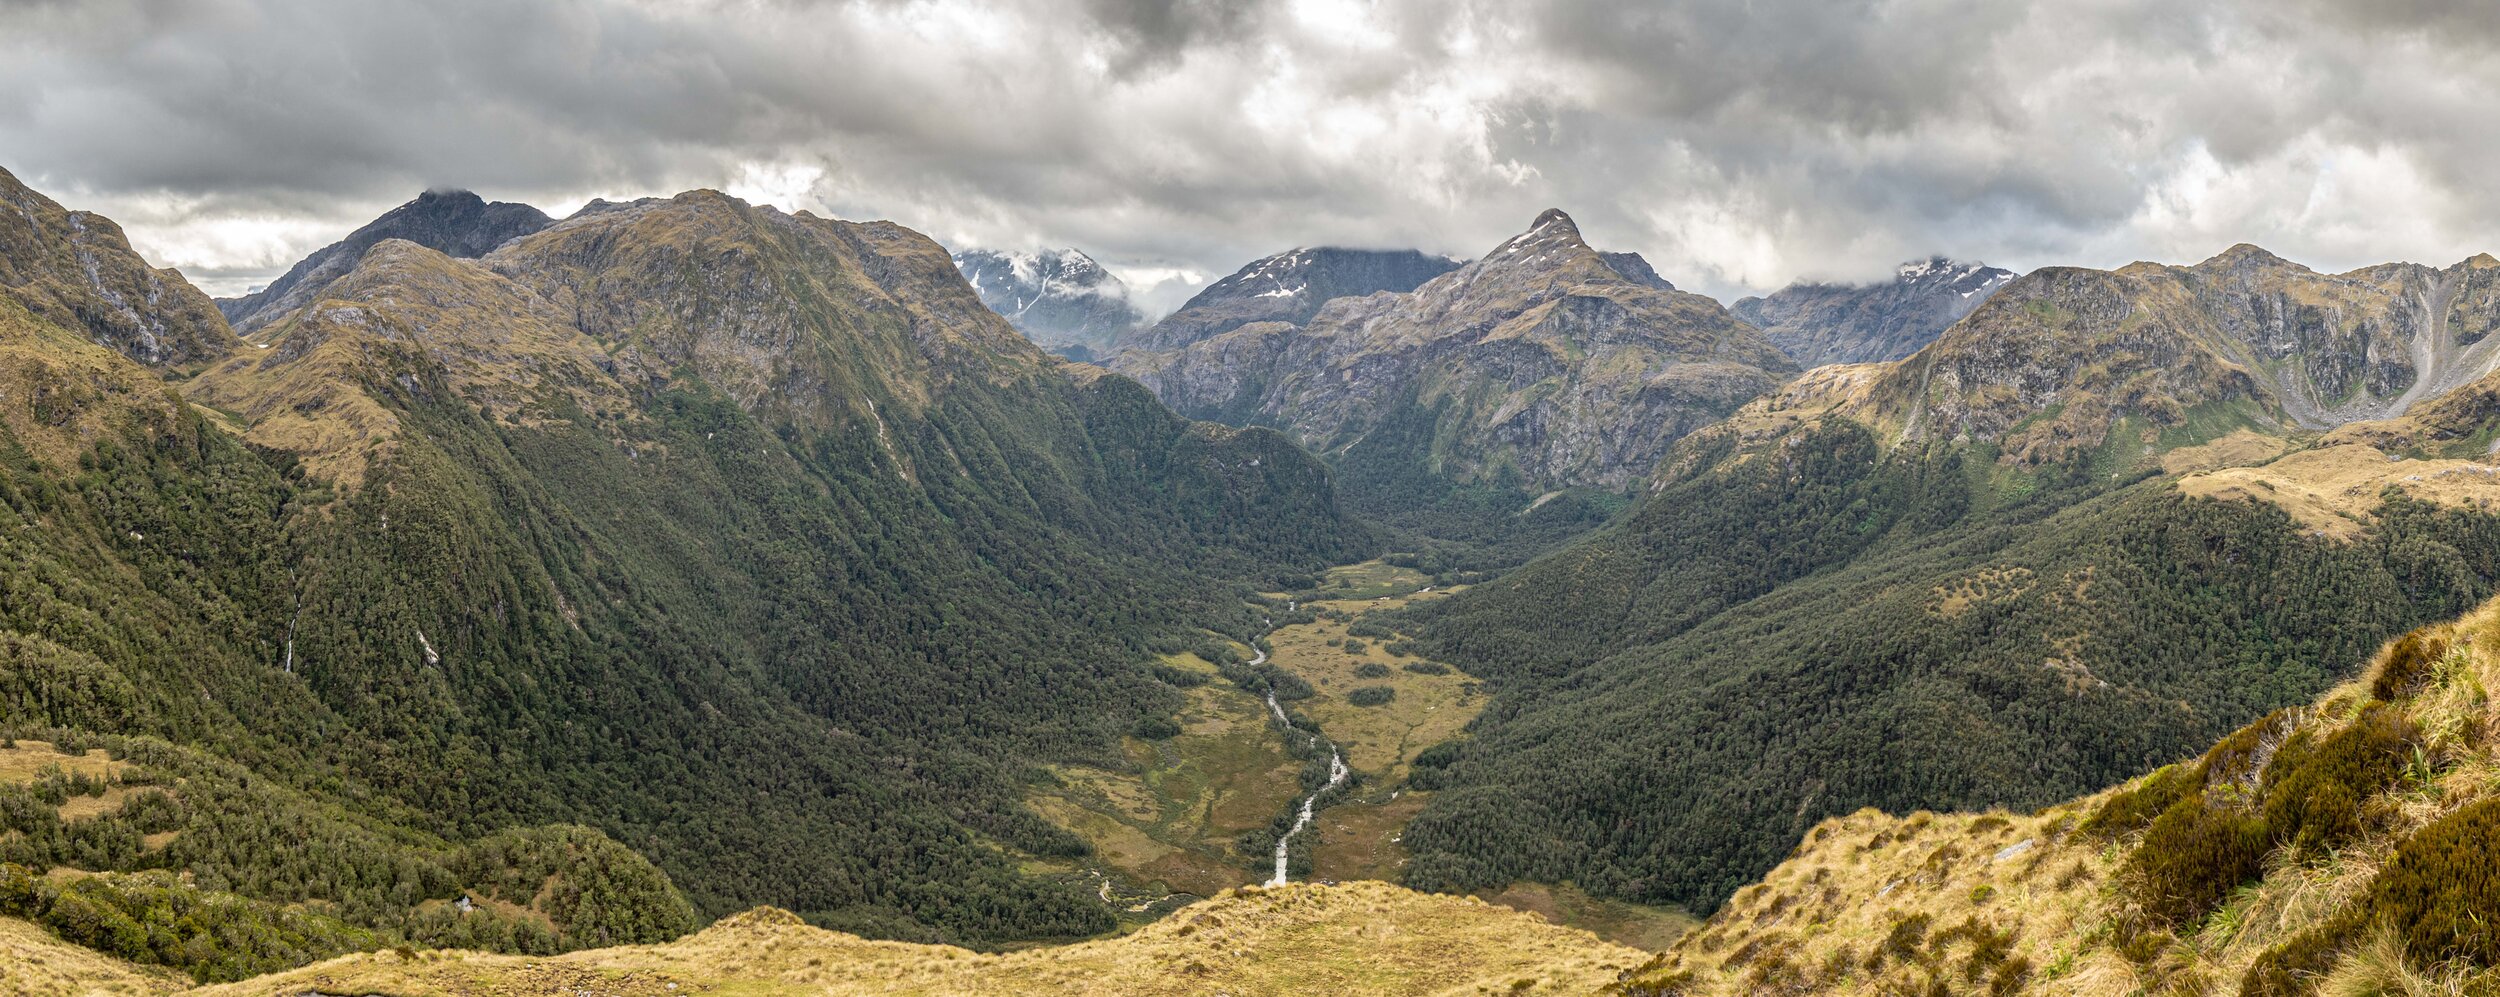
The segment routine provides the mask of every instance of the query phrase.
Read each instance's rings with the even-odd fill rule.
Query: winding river
[[[1288,871],[1290,842],[1312,822],[1317,799],[1338,787],[1351,775],[1335,745],[1331,741],[1330,776],[1325,785],[1302,800],[1297,820],[1276,843],[1274,875],[1265,885],[1272,887],[1286,884],[1289,880]],[[1298,734],[1308,742],[1317,742],[1318,734],[1295,727],[1271,689],[1265,698],[1270,711],[1290,736]],[[1248,663],[1254,668],[1267,662],[1269,652],[1254,645],[1255,657]]]

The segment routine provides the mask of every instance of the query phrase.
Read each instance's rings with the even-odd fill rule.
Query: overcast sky
[[[1678,284],[1725,297],[1802,278],[1858,279],[1933,252],[2015,266],[2193,261],[2245,240],[2326,270],[2396,259],[2445,264],[2500,243],[2500,5],[2463,0],[2089,0],[2085,2],[1734,0],[1650,4],[1607,0],[1049,0],[810,3],[793,0],[443,0],[385,5],[314,0],[0,0],[0,164],[63,202],[116,217],[153,261],[179,266],[217,294],[237,292],[427,186],[457,186],[566,213],[585,201],[709,186],[788,208],[901,221],[955,247],[1081,247],[1135,282],[1216,277],[1259,255],[1303,244],[1402,246],[1473,257],[1551,207],[1568,209],[1600,248],[1638,250]]]

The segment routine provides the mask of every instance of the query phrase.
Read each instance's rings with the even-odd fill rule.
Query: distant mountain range
[[[1405,251],[1298,249],[1252,263],[1150,325],[1084,253],[951,253],[909,228],[783,212],[710,191],[587,205],[563,220],[459,191],[427,192],[305,259],[267,289],[218,303],[140,257],[109,219],[65,208],[0,171],[0,990],[88,966],[143,990],[230,979],[294,968],[243,993],[578,982],[615,969],[657,994],[697,960],[707,984],[810,991],[846,979],[1080,991],[1114,975],[1152,990],[1615,987],[1623,993],[2212,991],[2237,977],[2254,993],[2376,992],[2417,963],[2476,985],[2494,833],[2485,697],[2500,555],[2500,258],[2319,273],[2246,245],[2194,264],[2006,271],[1934,258],[1870,286],[1801,285],[1730,307],[1678,289],[1637,254],[1598,251],[1559,209],[1468,262]],[[1187,834],[1190,874],[1315,867],[1327,848],[1461,902],[1379,887],[1179,885],[1161,829],[1221,809],[1225,831]],[[1624,903],[1679,906],[1713,919],[1655,961],[1472,899],[1503,896],[1582,924],[1682,923]],[[1391,718],[1429,692],[1476,713],[1437,744]],[[1103,937],[1050,955],[870,946],[840,933],[992,948]],[[530,954],[529,960],[389,956],[399,945]],[[1340,780],[1340,744],[1398,760]],[[661,949],[701,924],[764,903],[798,912],[752,914]],[[1193,750],[1238,754],[1221,778]]]
[[[1294,249],[1257,260],[1200,291],[1174,313],[1120,341],[1121,349],[1151,351],[1175,349],[1210,339],[1246,325],[1263,322],[1308,323],[1326,303],[1342,297],[1362,297],[1381,292],[1404,293],[1459,266],[1460,262],[1411,250],[1369,250],[1323,247]]]
[[[1765,297],[1744,297],[1729,307],[1733,313],[1762,329],[1771,342],[1803,367],[1902,359],[1924,346],[2016,276],[2010,271],[1938,257],[1902,265],[1890,281],[1861,285],[1797,283]]]
[[[1039,345],[1081,361],[1109,352],[1116,343],[1143,325],[1144,317],[1130,301],[1130,291],[1121,280],[1085,254],[1072,248],[1039,252],[1005,253],[981,250],[956,252],[952,259],[984,303]]]
[[[1307,285],[1276,272],[1298,254],[1270,258],[1219,284],[1227,310],[1269,283],[1295,308],[1276,317],[1233,324],[1180,322],[1189,308],[1156,328],[1193,330],[1175,349],[1128,349],[1110,360],[1113,369],[1137,377],[1175,409],[1201,418],[1278,426],[1338,465],[1358,489],[1405,494],[1420,502],[1451,486],[1501,483],[1533,492],[1573,485],[1618,487],[1644,476],[1678,436],[1714,421],[1781,381],[1794,367],[1756,332],[1707,297],[1675,291],[1634,254],[1602,254],[1588,246],[1567,214],[1549,210],[1525,231],[1476,260],[1425,280],[1409,292],[1383,291],[1313,303],[1281,292],[1317,296]],[[1408,277],[1440,264],[1408,256]]]

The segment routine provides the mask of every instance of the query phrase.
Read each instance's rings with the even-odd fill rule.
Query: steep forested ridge
[[[1256,623],[1222,578],[1262,581],[1357,555],[1369,540],[1339,516],[1325,471],[1275,433],[1189,424],[1125,379],[1073,377],[981,307],[940,248],[905,229],[790,216],[700,191],[674,199],[598,206],[474,262],[383,240],[319,295],[185,388],[190,405],[145,371],[26,311],[1,312],[0,477],[9,565],[0,578],[0,719],[17,734],[145,736],[206,750],[236,786],[275,784],[380,835],[360,845],[292,842],[268,820],[233,826],[180,786],[177,846],[100,854],[100,868],[197,868],[204,854],[247,855],[238,869],[321,855],[341,867],[440,868],[444,874],[318,878],[274,895],[241,876],[217,880],[247,897],[335,901],[363,928],[406,932],[412,904],[488,889],[501,872],[456,858],[459,843],[530,824],[582,823],[652,858],[705,916],[769,901],[858,931],[971,941],[1089,933],[1109,924],[1101,906],[1074,887],[1021,878],[1006,850],[1056,854],[1083,846],[1021,809],[1015,787],[1024,760],[1093,757],[1177,698],[1143,663],[1213,626],[1247,632]]]

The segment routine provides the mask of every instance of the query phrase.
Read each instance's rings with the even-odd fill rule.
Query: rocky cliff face
[[[1425,283],[1410,293],[1337,298],[1304,323],[1251,322],[1178,350],[1125,352],[1112,361],[1185,414],[1282,426],[1310,448],[1345,461],[1360,448],[1363,460],[1418,461],[1426,472],[1454,481],[1511,482],[1526,486],[1619,485],[1641,477],[1675,439],[1724,415],[1779,382],[1794,367],[1756,332],[1710,300],[1629,276],[1585,243],[1567,215],[1549,210],[1531,228],[1476,261]]]
[[[1797,283],[1766,297],[1747,297],[1732,305],[1730,311],[1761,328],[1772,342],[1801,366],[1897,360],[1914,353],[2017,276],[2011,271],[1939,257],[1901,265],[1891,281],[1862,285]]]
[[[154,268],[138,257],[115,222],[89,212],[68,210],[0,169],[0,290],[43,322],[72,331],[152,368],[191,368],[230,351],[238,342],[211,301],[173,270]]]
[[[455,258],[479,258],[508,240],[546,228],[552,220],[529,204],[487,202],[470,191],[430,191],[388,212],[342,239],[308,256],[267,287],[242,297],[218,300],[218,307],[237,329],[250,335],[317,298],[327,285],[348,275],[368,249],[386,240],[400,239]]]
[[[956,253],[952,259],[983,302],[1037,344],[1080,360],[1109,351],[1115,342],[1144,324],[1144,317],[1130,301],[1129,290],[1122,281],[1081,251],[1067,249],[1028,253],[1003,253],[978,249]]]
[[[1298,325],[1310,322],[1327,303],[1341,297],[1360,297],[1382,292],[1405,293],[1460,266],[1460,262],[1411,250],[1381,251],[1322,247],[1300,248],[1258,260],[1203,290],[1173,314],[1121,341],[1122,348],[1153,351],[1181,348],[1254,323],[1281,322]]]

